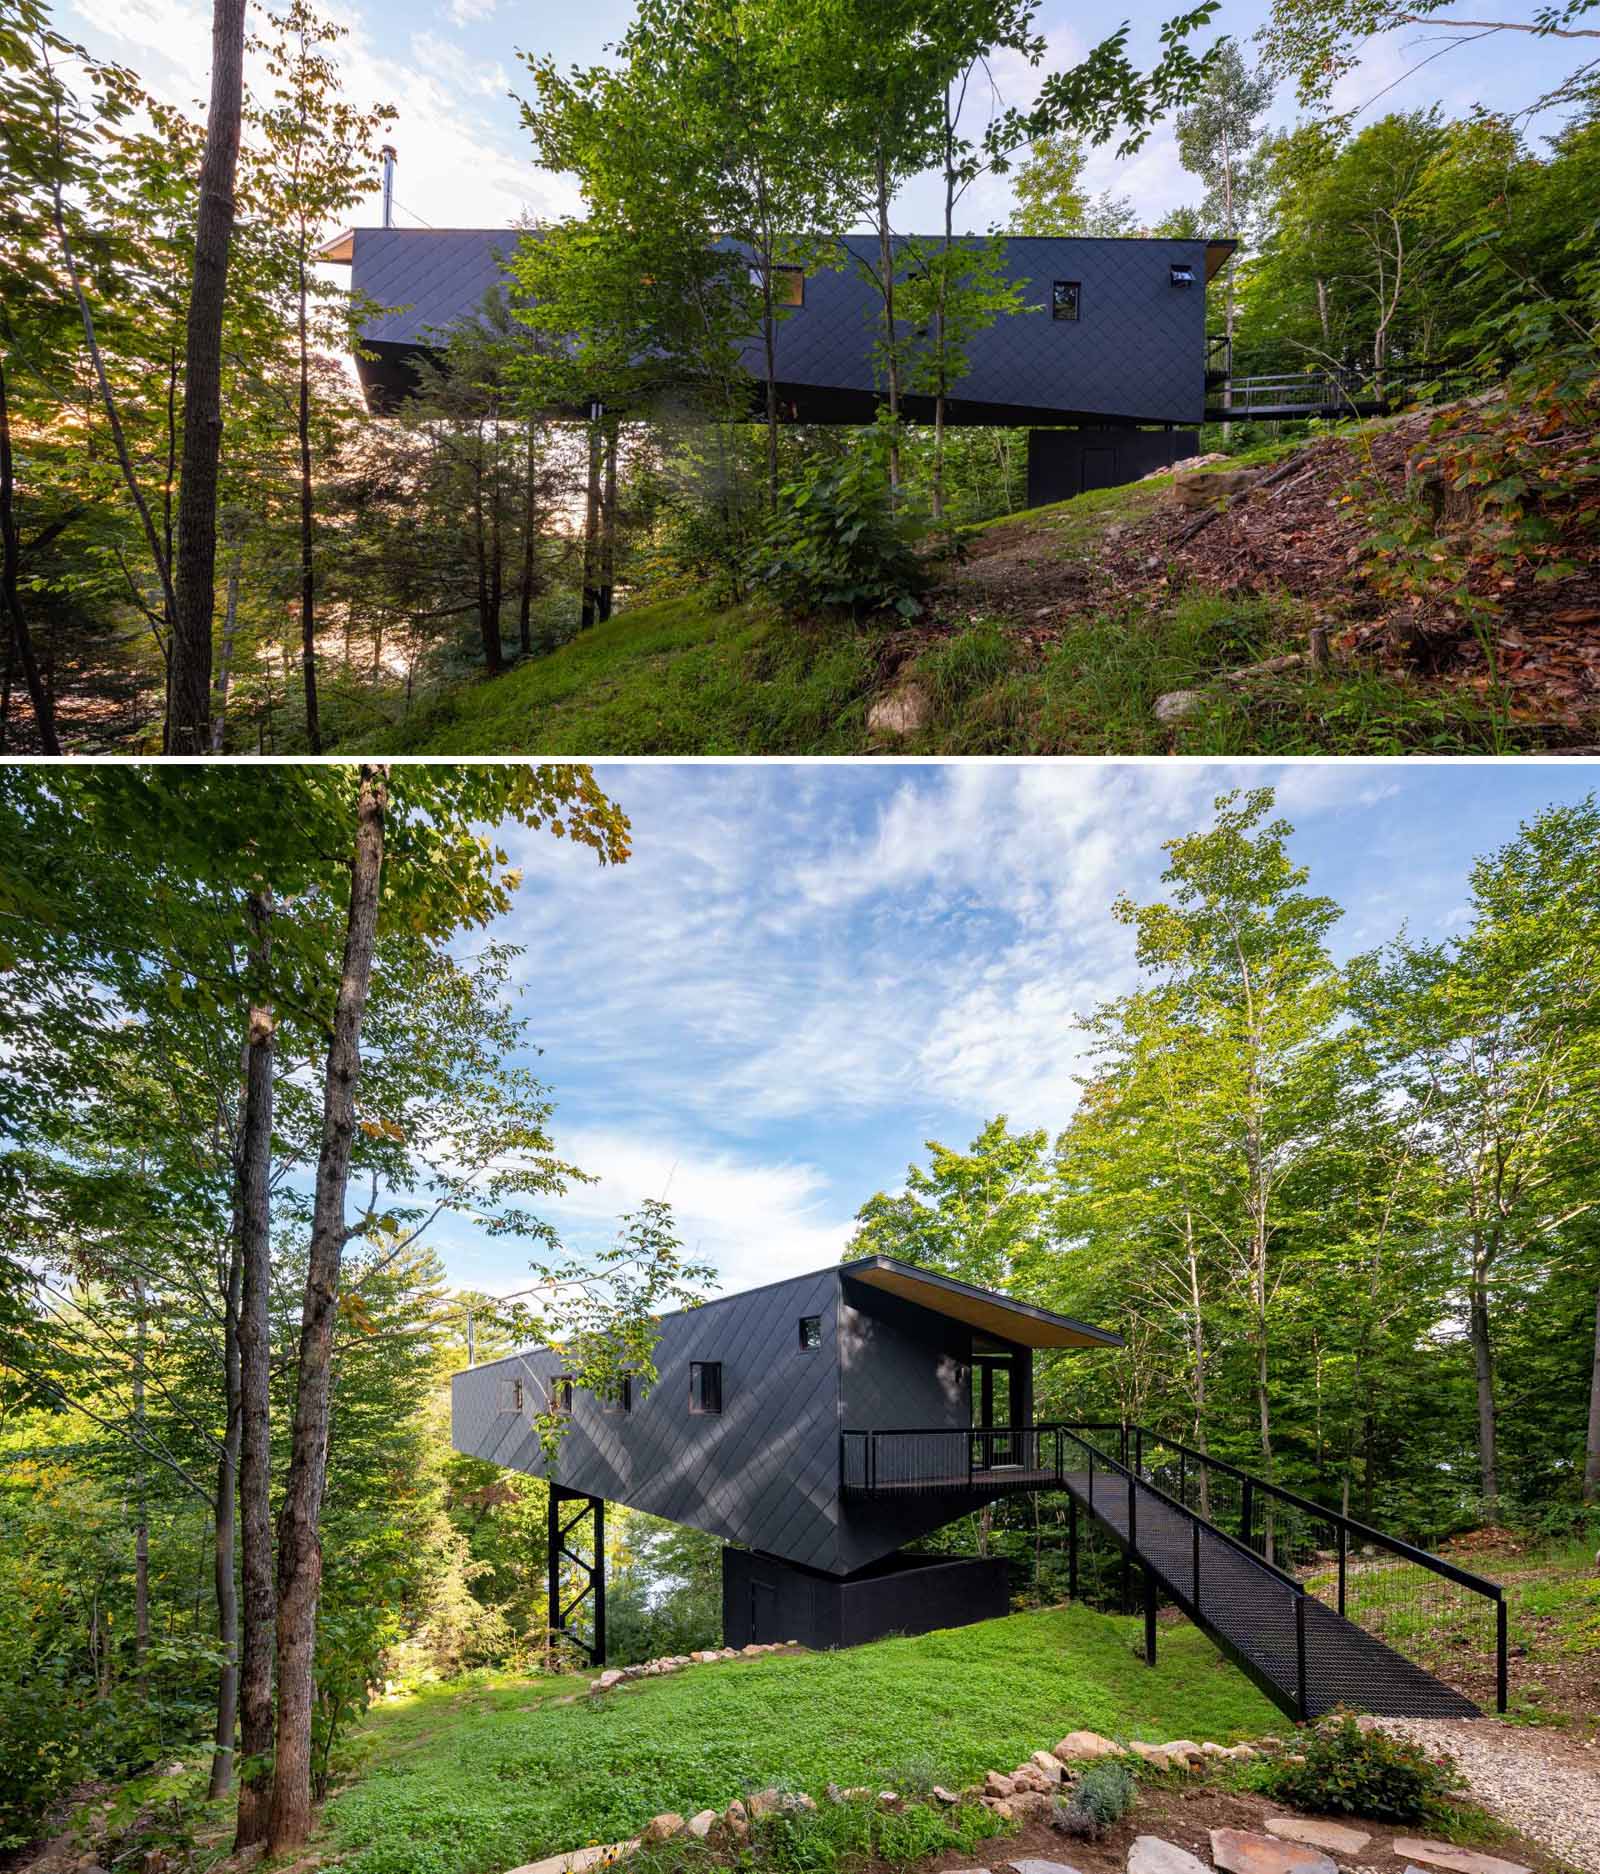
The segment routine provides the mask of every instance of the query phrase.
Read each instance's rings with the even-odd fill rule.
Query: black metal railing
[[[850,1494],[918,1494],[996,1488],[1034,1489],[1059,1487],[1061,1476],[1061,1435],[1054,1425],[1031,1426],[846,1430],[841,1433],[841,1489]]]
[[[1225,334],[1207,334],[1206,347],[1206,380],[1208,385],[1226,381],[1232,372],[1233,341]]]
[[[1505,1711],[1508,1693],[1508,1622],[1503,1587],[1486,1578],[1188,1444],[1143,1426],[1100,1423],[1072,1430],[1115,1440],[1121,1462],[1167,1498],[1239,1543],[1326,1608],[1354,1624],[1396,1653]]]

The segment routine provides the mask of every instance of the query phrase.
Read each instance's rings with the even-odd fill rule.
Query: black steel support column
[[[1069,1496],[1068,1505],[1069,1594],[1069,1598],[1076,1601],[1079,1594],[1079,1544],[1078,1505],[1076,1496]]]
[[[548,1551],[547,1618],[552,1640],[560,1636],[585,1653],[592,1665],[603,1666],[606,1655],[605,1611],[604,1500],[551,1483],[549,1487],[547,1534]],[[563,1601],[562,1564],[564,1560],[579,1572],[581,1586],[570,1601]],[[586,1519],[590,1522],[591,1551],[587,1557],[568,1546],[569,1539]],[[572,1622],[586,1600],[590,1603],[591,1639],[587,1639]],[[564,1512],[569,1505],[582,1506],[569,1516]]]
[[[1150,1568],[1146,1567],[1142,1570],[1144,1591],[1144,1636],[1146,1665],[1154,1667],[1157,1659],[1157,1588],[1155,1576]]]

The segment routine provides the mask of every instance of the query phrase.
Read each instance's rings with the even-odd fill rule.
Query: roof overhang
[[[351,264],[354,258],[355,230],[348,229],[317,250],[317,258],[322,262],[336,264]]]
[[[1206,242],[1205,280],[1208,285],[1236,250],[1239,243],[1233,239],[1213,239]]]
[[[1125,1344],[1120,1335],[896,1259],[875,1255],[841,1265],[841,1275],[879,1289],[1004,1340],[1033,1348],[1120,1347]]]

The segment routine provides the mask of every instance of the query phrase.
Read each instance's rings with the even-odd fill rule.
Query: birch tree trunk
[[[178,505],[178,544],[175,564],[167,747],[173,754],[202,754],[208,750],[218,473],[222,429],[221,392],[222,337],[242,112],[245,0],[214,0],[210,99],[197,211],[195,254],[186,336],[184,431]]]
[[[273,1662],[275,1610],[270,1503],[270,1179],[275,1060],[275,1014],[272,1006],[258,1002],[249,1007],[239,1165],[240,1255],[238,1465],[240,1562],[243,1594],[238,1678],[240,1767],[235,1851],[265,1840],[271,1780]],[[270,957],[270,905],[263,895],[253,895],[249,904],[255,965],[264,973]]]
[[[278,1683],[276,1754],[269,1829],[269,1854],[278,1855],[304,1843],[311,1824],[311,1736],[314,1648],[321,1573],[320,1516],[326,1472],[331,1357],[342,1252],[346,1238],[345,1207],[355,1127],[361,1027],[370,984],[384,849],[387,767],[363,763],[360,774],[355,847],[343,961],[326,1064],[323,1119],[299,1349],[296,1404],[284,1498],[278,1524],[277,1629]]]
[[[1583,1486],[1583,1500],[1588,1506],[1600,1501],[1600,1285],[1597,1284],[1595,1324],[1594,1355],[1592,1364]]]
[[[218,1639],[223,1658],[219,1673],[213,1753],[207,1799],[222,1798],[231,1788],[238,1709],[238,1600],[235,1571],[236,1503],[240,1441],[240,1373],[238,1329],[242,1282],[241,1240],[243,1213],[236,1173],[236,1215],[228,1265],[224,1310],[224,1360],[227,1419],[222,1451],[218,1459],[213,1567]]]

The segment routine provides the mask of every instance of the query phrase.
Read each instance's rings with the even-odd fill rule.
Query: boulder
[[[760,1654],[764,1650],[759,1645],[751,1643],[744,1646],[741,1650],[745,1656],[755,1656]]]
[[[1424,1839],[1397,1838],[1392,1845],[1392,1854],[1432,1867],[1448,1870],[1448,1874],[1530,1874],[1527,1868],[1512,1861],[1453,1845]]]
[[[621,1670],[611,1669],[601,1673],[597,1679],[591,1682],[593,1688],[605,1690],[621,1682],[625,1676]]]
[[[1176,721],[1193,714],[1202,707],[1206,699],[1203,692],[1195,689],[1181,689],[1158,696],[1153,706],[1153,712],[1157,720],[1164,723]]]
[[[642,1838],[644,1842],[649,1843],[664,1841],[681,1832],[685,1826],[685,1818],[677,1812],[663,1812],[653,1817],[643,1831]]]
[[[770,1787],[749,1796],[747,1806],[750,1817],[755,1818],[776,1812],[782,1805],[782,1792]]]
[[[1165,1745],[1155,1745],[1140,1741],[1132,1741],[1128,1747],[1129,1751],[1151,1767],[1160,1770],[1166,1770],[1181,1765],[1181,1758],[1176,1765]]]
[[[686,1824],[687,1831],[693,1838],[704,1841],[719,1821],[718,1813],[712,1809],[706,1809],[696,1813]]]
[[[1173,498],[1178,505],[1188,510],[1199,510],[1244,494],[1259,480],[1262,472],[1258,469],[1246,468],[1233,470],[1217,470],[1202,472],[1177,470],[1173,479]]]
[[[1030,1761],[1043,1776],[1049,1785],[1058,1785],[1061,1781],[1063,1772],[1061,1762],[1049,1752],[1041,1750],[1033,1753]]]
[[[1335,1854],[1353,1857],[1360,1854],[1372,1840],[1371,1834],[1334,1821],[1290,1816],[1268,1816],[1262,1825],[1272,1835],[1311,1846]]]
[[[737,1839],[743,1839],[749,1835],[749,1814],[743,1802],[736,1799],[727,1806],[723,1814],[723,1825],[730,1835]]]
[[[879,1806],[886,1809],[892,1809],[898,1807],[901,1799],[898,1792],[893,1790],[880,1790],[877,1796],[877,1801]]]
[[[1104,1737],[1091,1731],[1079,1730],[1062,1739],[1054,1748],[1053,1755],[1064,1763],[1123,1755],[1121,1747]]]
[[[1126,1866],[1127,1874],[1209,1874],[1205,1863],[1188,1850],[1155,1836],[1143,1835],[1136,1838],[1129,1849]]]
[[[1168,1743],[1165,1748],[1170,1759],[1180,1759],[1185,1762],[1198,1761],[1203,1757],[1202,1747],[1198,1743],[1185,1739],[1180,1739]]]
[[[986,1774],[983,1786],[985,1794],[1000,1799],[1008,1798],[1015,1792],[1015,1785],[1011,1777],[990,1769]]]
[[[1210,1830],[1212,1857],[1216,1868],[1230,1874],[1337,1874],[1336,1863],[1317,1850],[1242,1830],[1224,1828]]]
[[[909,679],[875,700],[868,712],[867,727],[870,733],[903,736],[916,734],[926,727],[931,715],[931,697],[924,685]]]
[[[960,1799],[958,1795],[943,1786],[934,1784],[930,1792],[935,1802],[947,1807],[958,1805]]]
[[[1016,1791],[1029,1790],[1039,1793],[1048,1793],[1052,1785],[1039,1768],[1030,1761],[1017,1767],[1011,1774],[1011,1780]]]

